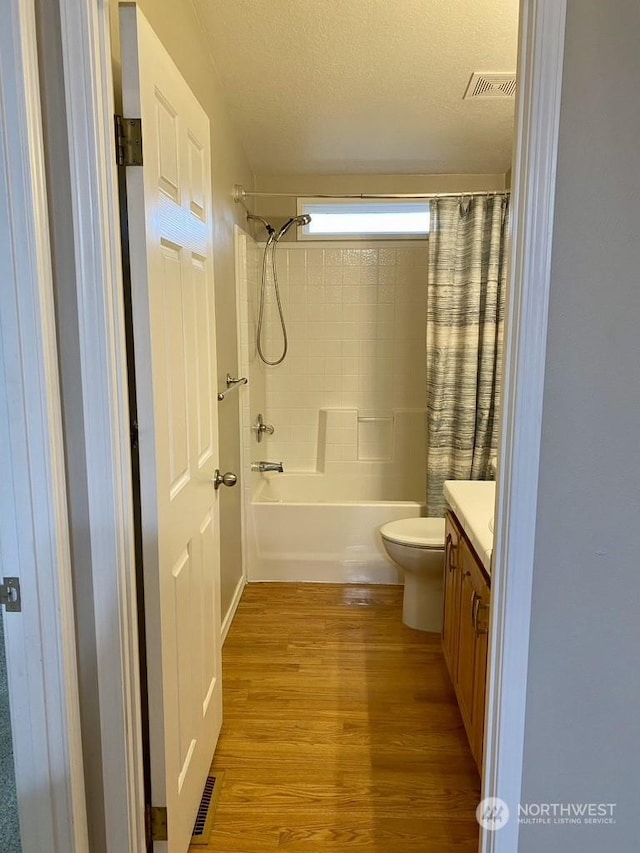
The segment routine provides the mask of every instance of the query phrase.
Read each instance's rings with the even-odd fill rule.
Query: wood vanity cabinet
[[[482,761],[486,683],[488,618],[490,600],[489,581],[484,569],[467,540],[455,516],[450,511],[446,518],[445,541],[443,639],[443,650],[448,669],[453,682],[472,753],[479,769]]]

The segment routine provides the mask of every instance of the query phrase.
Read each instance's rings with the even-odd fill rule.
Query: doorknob
[[[237,482],[237,477],[234,473],[228,472],[222,475],[218,469],[216,469],[212,482],[217,491],[221,485],[229,487],[235,486]]]

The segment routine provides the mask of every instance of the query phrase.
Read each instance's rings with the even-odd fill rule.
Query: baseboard
[[[246,584],[246,579],[243,575],[239,580],[227,612],[222,622],[221,629],[221,641],[224,645],[229,630],[233,621],[237,608],[241,599],[244,588]]]
[[[281,557],[262,558],[250,567],[248,582],[344,583],[381,584],[402,584],[402,573],[391,563],[382,559],[360,560],[320,559],[316,560],[302,559],[289,559]]]

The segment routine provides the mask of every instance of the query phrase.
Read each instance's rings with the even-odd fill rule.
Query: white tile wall
[[[277,431],[268,441],[269,457],[283,461],[287,470],[317,470],[319,413],[323,409],[350,409],[374,415],[400,409],[424,409],[426,402],[425,344],[427,274],[427,244],[422,242],[372,242],[357,247],[341,248],[335,244],[282,244],[278,250],[278,268],[281,294],[290,340],[289,356],[282,365],[266,370],[266,405],[268,418]],[[272,283],[268,284],[265,345],[272,357],[280,353],[281,340]],[[361,457],[378,458],[392,439],[369,427],[369,434],[361,434]],[[351,457],[350,441],[333,441],[329,456]]]
[[[351,479],[366,499],[422,500],[424,496],[425,407],[426,403],[425,351],[427,247],[425,243],[363,243],[356,248],[333,244],[283,245],[277,250],[282,302],[289,334],[289,354],[282,365],[266,368],[258,358],[255,345],[263,248],[242,232],[237,231],[237,270],[240,365],[250,384],[240,391],[243,429],[243,482],[246,519],[252,519],[249,503],[260,476],[250,472],[251,460],[283,461],[286,471],[322,471]],[[269,358],[281,354],[282,343],[271,278],[268,282],[264,343]],[[275,428],[275,434],[258,444],[250,427],[259,411]],[[245,540],[249,553],[253,539],[249,531]]]

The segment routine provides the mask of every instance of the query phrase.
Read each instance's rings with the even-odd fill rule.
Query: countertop
[[[493,533],[489,526],[494,516],[495,492],[495,481],[446,481],[444,485],[444,493],[446,500],[458,519],[486,570],[490,575],[493,547]]]

